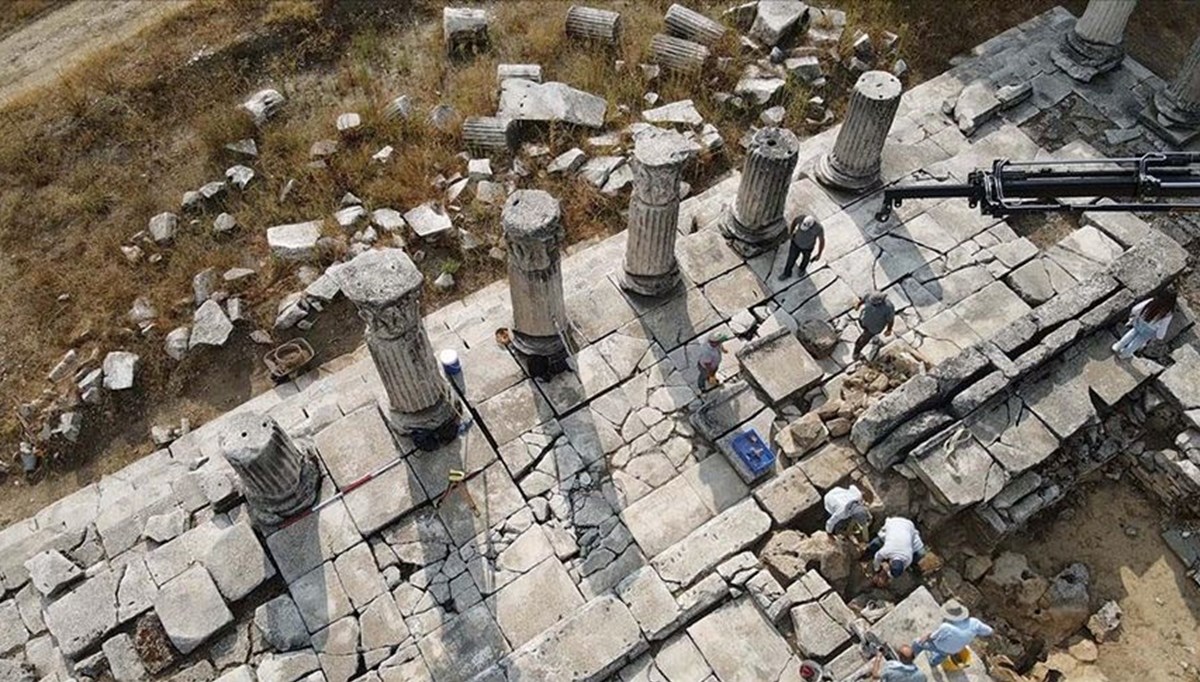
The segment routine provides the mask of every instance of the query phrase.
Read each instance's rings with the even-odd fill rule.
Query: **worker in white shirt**
[[[877,536],[869,543],[866,551],[868,555],[873,554],[873,566],[876,584],[880,586],[887,585],[891,580],[899,577],[925,554],[925,546],[915,525],[911,520],[903,517],[889,517],[885,521]]]
[[[823,501],[825,509],[829,516],[826,523],[826,532],[832,535],[843,534],[865,537],[869,531],[871,516],[860,489],[854,485],[846,487],[833,487],[824,496]]]

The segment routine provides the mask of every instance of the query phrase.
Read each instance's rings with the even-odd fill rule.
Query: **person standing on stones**
[[[1123,359],[1129,359],[1141,350],[1152,339],[1164,340],[1173,317],[1173,311],[1177,302],[1177,294],[1172,291],[1163,291],[1150,298],[1139,303],[1133,307],[1126,325],[1129,329],[1111,349]]]
[[[913,564],[920,561],[926,551],[925,546],[915,525],[911,520],[903,517],[889,517],[885,521],[877,536],[867,545],[865,556],[873,556],[873,569],[875,573],[875,583],[881,587],[886,585],[893,579],[898,578]]]
[[[823,502],[829,517],[826,523],[826,532],[831,535],[846,534],[852,536],[861,536],[865,540],[871,521],[871,515],[865,503],[861,490],[855,484],[847,487],[833,487],[824,495]]]
[[[820,259],[825,247],[824,227],[811,215],[798,216],[791,224],[789,231],[789,251],[782,275],[782,279],[788,279],[792,277],[797,260],[800,259],[799,274],[803,278],[810,262]]]
[[[728,336],[720,332],[714,331],[707,336],[706,341],[702,343],[697,360],[698,377],[697,388],[700,392],[704,392],[716,386],[718,381],[716,376],[722,361],[722,356],[726,351],[723,346],[724,341],[728,340]]]
[[[892,335],[896,312],[894,306],[885,294],[878,292],[871,292],[858,304],[861,311],[859,321],[862,332],[854,344],[853,358],[860,359],[862,351],[871,340],[881,333],[887,336]]]
[[[943,622],[930,634],[914,642],[912,646],[918,654],[923,651],[929,652],[929,663],[933,666],[941,665],[945,671],[953,672],[969,665],[971,658],[968,646],[977,637],[990,637],[994,632],[992,628],[978,619],[971,617],[967,609],[956,600],[951,599],[943,605]]]

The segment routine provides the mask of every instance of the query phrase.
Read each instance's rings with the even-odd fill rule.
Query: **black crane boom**
[[[901,206],[904,200],[924,198],[967,198],[971,207],[978,206],[983,214],[1000,217],[1027,212],[1084,210],[1095,211],[1147,211],[1200,210],[1200,201],[1170,201],[1181,198],[1200,198],[1200,152],[1154,152],[1135,158],[1017,162],[1001,159],[994,161],[991,170],[978,169],[971,172],[965,184],[935,183],[898,186],[884,189],[883,205],[875,217],[881,222],[889,219],[893,208]],[[1069,202],[1064,199],[1084,199],[1089,201]],[[1097,203],[1102,199],[1109,199],[1113,203]]]

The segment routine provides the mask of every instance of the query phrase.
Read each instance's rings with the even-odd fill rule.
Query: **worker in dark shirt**
[[[862,332],[854,344],[853,356],[856,360],[861,357],[862,351],[871,340],[881,333],[891,336],[895,319],[896,312],[894,306],[885,294],[878,292],[873,292],[860,302],[861,311],[859,322]]]
[[[783,279],[791,278],[798,258],[800,259],[799,276],[804,277],[810,261],[820,259],[825,247],[825,239],[823,226],[811,214],[797,217],[791,224],[789,231],[789,251],[782,275]]]

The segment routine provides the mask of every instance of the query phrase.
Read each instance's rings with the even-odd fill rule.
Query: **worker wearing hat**
[[[945,670],[952,671],[965,667],[970,664],[970,652],[968,647],[976,637],[990,637],[994,632],[992,628],[976,618],[971,617],[967,609],[956,600],[951,599],[944,604],[942,610],[943,622],[928,635],[914,642],[912,646],[917,653],[924,651],[929,652],[929,661],[932,666],[941,665]]]
[[[716,386],[718,382],[716,375],[722,360],[722,356],[726,351],[722,345],[729,338],[727,334],[717,331],[713,331],[707,336],[706,341],[702,343],[697,359],[698,378],[697,383],[697,388],[701,393]]]

